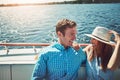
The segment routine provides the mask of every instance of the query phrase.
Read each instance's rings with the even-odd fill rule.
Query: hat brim
[[[99,38],[98,38],[91,34],[84,34],[87,36],[95,39],[106,44],[113,45],[116,43],[112,41],[105,41]]]

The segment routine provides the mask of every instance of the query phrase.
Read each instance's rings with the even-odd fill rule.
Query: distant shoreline
[[[48,5],[61,4],[89,4],[96,3],[94,4],[105,3],[120,3],[120,2],[85,2],[71,1],[65,1],[63,2],[55,2],[41,3],[20,3],[6,4],[0,4],[0,7],[6,7],[19,6],[26,6],[39,5]]]

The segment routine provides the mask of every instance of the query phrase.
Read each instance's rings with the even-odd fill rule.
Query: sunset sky
[[[69,1],[74,1],[72,0],[0,0],[0,4],[13,3],[39,3],[52,2],[56,2]]]

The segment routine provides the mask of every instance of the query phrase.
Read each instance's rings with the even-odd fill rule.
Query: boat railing
[[[8,47],[11,46],[23,46],[24,48],[28,46],[32,46],[32,48],[34,51],[34,53],[37,53],[36,46],[42,46],[40,47],[49,46],[51,44],[49,43],[0,43],[0,46],[3,46],[5,51],[6,51],[6,54],[7,56],[10,50]]]
[[[28,46],[32,46],[32,48],[34,51],[34,53],[37,53],[37,51],[36,47],[38,46],[43,47],[48,46],[53,43],[0,43],[0,46],[3,46],[5,51],[6,51],[6,55],[8,55],[8,53],[9,53],[11,49],[7,48],[10,46],[23,46],[27,47]],[[83,46],[83,47],[88,45],[88,43],[82,43],[78,45],[82,46]]]

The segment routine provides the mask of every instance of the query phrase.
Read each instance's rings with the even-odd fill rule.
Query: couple
[[[78,45],[80,44],[74,44],[73,46],[73,42],[76,38],[77,30],[76,31],[76,26],[77,26],[75,22],[67,19],[63,19],[59,21],[58,22],[56,26],[56,33],[58,37],[58,42],[50,46],[46,47],[40,55],[36,64],[33,71],[32,76],[32,80],[73,80],[78,80],[78,71],[82,63],[83,65],[84,61],[86,63],[87,79],[88,80],[113,80],[113,70],[114,70],[118,67],[120,55],[120,37],[118,33],[116,32],[103,27],[96,27],[93,32],[92,34],[85,34],[90,37],[91,37],[91,44],[86,47],[83,49]],[[110,41],[111,35],[112,34],[114,34],[115,38],[115,43]]]

